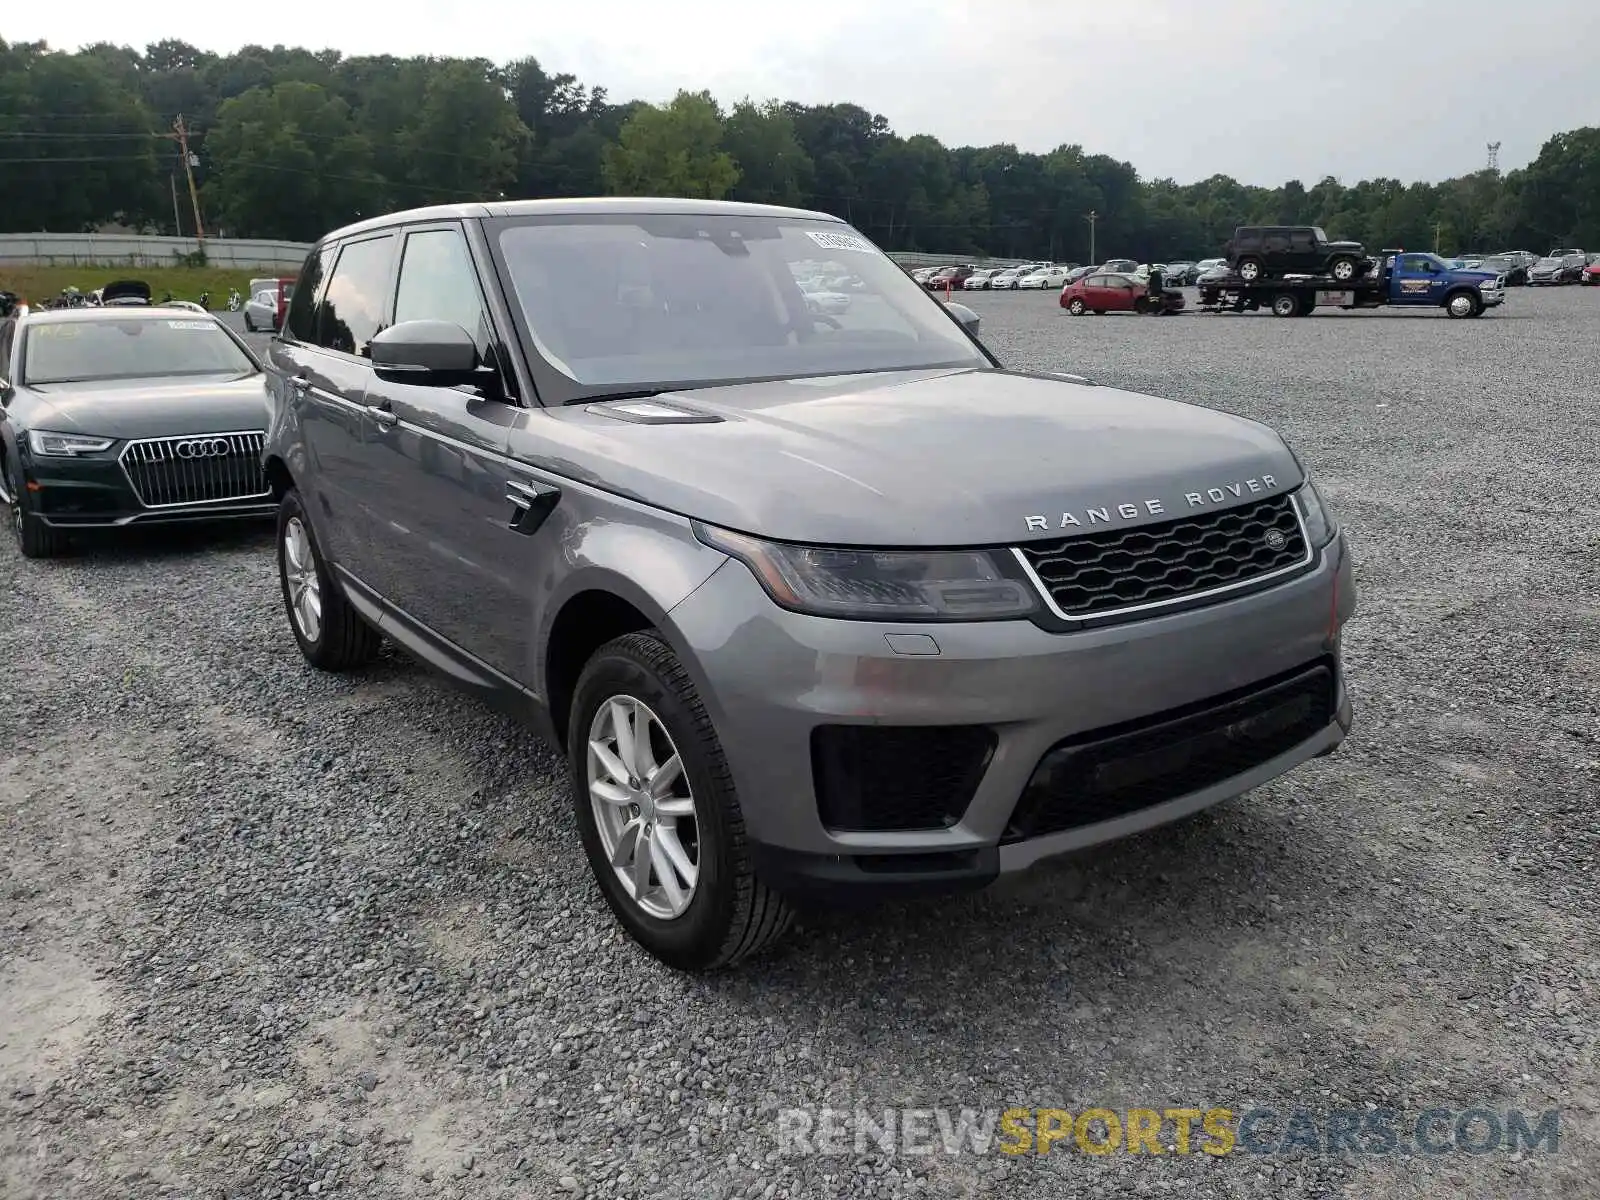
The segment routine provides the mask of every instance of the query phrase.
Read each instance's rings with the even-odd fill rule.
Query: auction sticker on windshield
[[[170,328],[177,329],[206,330],[213,328],[213,323],[208,321],[190,320],[170,320],[165,323]]]
[[[808,232],[807,236],[820,246],[827,249],[852,251],[872,254],[878,252],[876,248],[864,239],[846,234],[827,232]]]

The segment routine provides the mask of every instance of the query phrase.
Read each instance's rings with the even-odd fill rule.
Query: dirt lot
[[[772,957],[715,980],[676,977],[621,940],[588,875],[552,758],[527,735],[393,655],[359,678],[329,679],[302,666],[278,603],[270,535],[249,532],[109,544],[42,566],[0,547],[0,694],[7,729],[0,759],[0,1195],[10,1197],[509,1196],[745,1197],[934,1196],[1464,1197],[1592,1196],[1600,1173],[1600,889],[1600,497],[1600,292],[1515,290],[1505,310],[1474,322],[1421,314],[1071,319],[1046,295],[965,295],[1006,360],[1238,411],[1273,422],[1297,446],[1354,534],[1362,608],[1345,636],[1358,728],[1340,753],[1191,821],[1048,867],[977,897],[812,921]],[[1086,1155],[1064,1140],[1048,1155],[779,1152],[779,1109],[920,1108],[1397,1109],[1407,1122],[1426,1109],[1560,1110],[1559,1146],[1519,1152]]]

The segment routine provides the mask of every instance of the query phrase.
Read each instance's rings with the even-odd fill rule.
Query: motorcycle
[[[242,306],[242,297],[236,288],[230,290],[229,296],[227,302],[227,308],[229,312],[237,312]]]

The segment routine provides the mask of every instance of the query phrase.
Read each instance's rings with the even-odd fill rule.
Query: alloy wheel
[[[618,694],[602,703],[591,721],[587,744],[585,780],[602,849],[625,892],[643,912],[662,921],[682,917],[693,899],[699,875],[699,841],[694,799],[676,745],[655,711],[634,697]]]
[[[309,643],[318,642],[322,628],[322,610],[320,582],[309,532],[299,516],[289,517],[284,528],[284,568],[293,618],[302,637]]]

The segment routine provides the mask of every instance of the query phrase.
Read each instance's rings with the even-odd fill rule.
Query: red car
[[[1107,312],[1120,311],[1165,315],[1181,311],[1185,306],[1184,296],[1178,291],[1164,288],[1159,301],[1150,296],[1147,282],[1137,277],[1114,273],[1099,273],[1086,276],[1062,288],[1059,304],[1077,317],[1091,311],[1100,316]]]
[[[1600,254],[1592,254],[1589,258],[1580,278],[1581,285],[1594,286],[1600,285]]]

